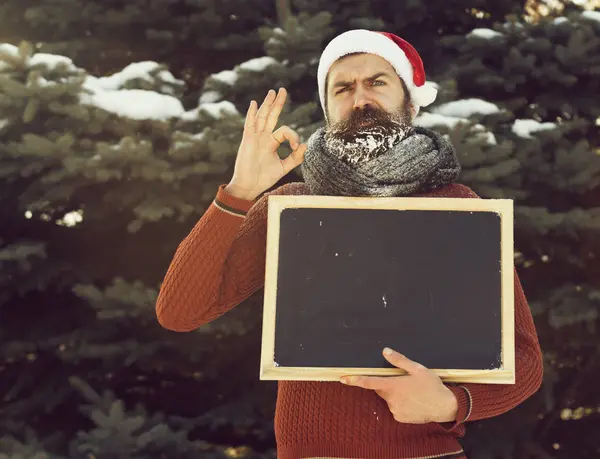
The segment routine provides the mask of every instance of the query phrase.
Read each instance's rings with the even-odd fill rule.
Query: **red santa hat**
[[[322,107],[325,111],[325,83],[328,72],[332,64],[345,55],[358,52],[362,52],[377,55],[388,61],[407,85],[413,103],[418,113],[419,107],[428,106],[436,100],[437,90],[433,84],[427,81],[422,60],[415,48],[402,38],[390,33],[358,29],[348,31],[334,38],[325,48],[320,59],[317,73],[319,94]]]

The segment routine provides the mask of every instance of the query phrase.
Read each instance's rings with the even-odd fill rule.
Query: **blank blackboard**
[[[355,374],[388,375],[402,373],[383,358],[382,349],[387,345],[435,371],[446,381],[465,382],[514,383],[514,329],[512,201],[451,198],[360,198],[309,196],[269,196],[269,205],[261,370],[260,379],[338,380],[341,375]]]

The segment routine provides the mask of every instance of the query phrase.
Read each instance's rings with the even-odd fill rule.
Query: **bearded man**
[[[304,145],[295,132],[285,125],[274,131],[287,96],[285,89],[269,91],[260,108],[254,100],[250,104],[231,182],[220,186],[211,205],[177,249],[160,290],[156,308],[158,322],[173,331],[192,331],[224,314],[264,286],[268,195],[407,196],[479,198],[471,189],[456,182],[461,171],[453,146],[436,132],[414,126],[413,121],[421,107],[432,104],[438,92],[426,81],[422,62],[415,48],[395,34],[353,29],[333,39],[323,51],[318,69],[319,96],[326,120],[325,126],[317,130]],[[446,384],[433,372],[394,350],[381,350],[388,362],[407,371],[407,375],[381,378],[361,376],[335,382],[279,381],[275,420],[278,459],[315,458],[466,458],[459,440],[465,433],[465,422],[498,416],[516,407],[538,390],[542,380],[542,359],[538,338],[525,295],[515,270],[515,331],[516,381],[515,385]],[[290,171],[301,164],[304,182],[290,183],[264,193]],[[283,160],[277,153],[278,147],[287,139],[294,151]]]

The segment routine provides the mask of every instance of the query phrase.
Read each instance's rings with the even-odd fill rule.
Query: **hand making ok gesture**
[[[273,185],[284,176],[303,162],[304,156],[307,146],[300,143],[299,135],[289,127],[283,126],[273,132],[277,123],[288,93],[282,87],[277,94],[270,90],[260,108],[255,101],[251,101],[246,117],[243,135],[236,159],[233,177],[227,187],[227,191],[240,198],[252,200]],[[286,139],[294,151],[284,159],[280,159],[277,150]]]

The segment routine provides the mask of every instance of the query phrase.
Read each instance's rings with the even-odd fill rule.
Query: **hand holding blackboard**
[[[499,199],[425,198],[361,198],[318,196],[270,196],[269,203],[261,372],[260,379],[339,381],[342,375],[396,376],[404,372],[383,358],[382,349],[387,345],[430,369],[445,382],[469,382],[514,384],[514,282],[512,201]]]
[[[342,383],[374,391],[385,400],[395,420],[402,423],[419,424],[433,422],[450,422],[456,420],[458,408],[457,400],[453,393],[442,381],[439,376],[424,366],[409,359],[405,356],[392,349],[386,348],[382,353],[389,363],[406,372],[404,376],[350,376],[341,378]]]

